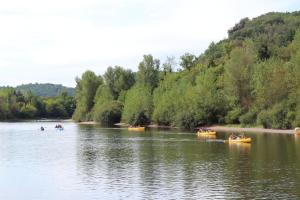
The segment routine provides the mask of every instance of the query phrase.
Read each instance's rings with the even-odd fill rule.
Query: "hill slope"
[[[45,97],[53,97],[57,96],[62,92],[66,92],[71,96],[75,96],[75,89],[73,88],[63,86],[59,84],[52,84],[48,83],[44,84],[34,83],[36,84],[27,84],[21,85],[16,87],[16,90],[23,92],[26,92],[30,91],[35,95]]]

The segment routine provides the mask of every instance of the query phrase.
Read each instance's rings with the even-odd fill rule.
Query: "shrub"
[[[94,117],[93,115],[94,121],[95,121],[100,123],[101,125],[106,126],[110,126],[116,123],[120,122],[121,116],[122,114],[123,104],[117,101],[110,101],[102,104],[101,106],[94,108]]]
[[[225,117],[225,122],[231,124],[235,123],[239,123],[239,116],[241,115],[242,111],[240,107],[237,107],[233,109],[234,110],[229,111]]]
[[[280,128],[282,129],[291,128],[291,123],[288,118],[287,116],[288,112],[284,103],[277,103],[279,104],[275,104],[271,109],[267,110],[265,110],[259,113],[258,118],[257,120],[258,124],[262,124],[264,128]]]
[[[240,116],[239,119],[240,123],[244,125],[250,125],[248,124],[252,125],[256,123],[257,113],[253,111],[250,111],[245,114]]]
[[[153,109],[153,105],[151,92],[151,88],[145,86],[137,85],[136,86],[129,90],[126,95],[124,107],[124,111],[122,115],[122,121],[132,125],[145,125],[150,124],[151,120],[151,117]]]

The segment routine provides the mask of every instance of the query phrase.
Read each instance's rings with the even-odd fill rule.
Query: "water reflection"
[[[215,135],[198,135],[197,137],[200,139],[204,140],[213,139],[217,139],[217,136]]]
[[[82,182],[108,199],[108,197],[138,199],[179,199],[188,198],[192,199],[203,198],[244,198],[248,199],[257,198],[293,198],[300,197],[299,183],[300,179],[300,156],[300,141],[293,136],[262,134],[251,134],[253,144],[232,144],[224,143],[223,139],[227,138],[228,134],[222,134],[215,138],[199,138],[193,134],[180,134],[164,131],[147,131],[143,133],[135,133],[129,132],[125,129],[105,129],[95,126],[79,126],[77,133],[77,160],[78,169]]]
[[[229,147],[229,149],[233,151],[244,152],[250,152],[251,148],[251,143],[228,143]]]

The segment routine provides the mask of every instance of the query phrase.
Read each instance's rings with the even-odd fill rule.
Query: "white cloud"
[[[240,19],[244,17],[253,17],[269,11],[283,11],[292,10],[297,2],[293,0],[282,1],[278,0],[261,1],[257,0],[248,1],[232,0],[212,0],[208,1],[192,0],[167,0],[163,1],[155,0],[151,1],[133,0],[104,0],[100,1],[94,0],[51,0],[46,1],[34,0],[12,0],[8,1],[0,1],[0,85],[15,85],[30,82],[54,82],[74,86],[74,78],[88,68],[98,73],[103,73],[108,65],[119,65],[130,68],[135,69],[143,54],[150,53],[162,59],[169,54],[177,56],[189,51],[198,55],[206,48],[211,41],[217,41],[226,37],[228,29],[234,25]]]

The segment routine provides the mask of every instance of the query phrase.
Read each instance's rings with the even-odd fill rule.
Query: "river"
[[[80,125],[70,122],[63,123],[64,131],[54,130],[55,122],[28,122],[6,123],[2,122],[0,126],[0,199],[34,199],[38,200],[67,199],[73,200],[110,199],[215,199],[234,198],[251,199],[255,198],[278,199],[290,199],[300,198],[300,138],[293,135],[267,134],[260,133],[246,134],[252,138],[252,144],[244,145],[230,145],[223,140],[228,137],[228,133],[218,133],[217,139],[199,138],[194,134],[185,132],[152,129],[143,133],[129,132],[125,129],[103,128],[93,125]],[[45,126],[45,131],[40,131],[40,126]]]

